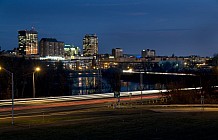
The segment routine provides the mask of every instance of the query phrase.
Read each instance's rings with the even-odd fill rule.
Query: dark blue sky
[[[218,53],[218,0],[0,0],[0,46],[4,49],[11,49],[18,46],[17,39],[17,30],[29,29],[33,26],[38,32],[40,40],[43,37],[52,37],[64,42],[73,44],[82,48],[82,40],[85,34],[90,33],[96,33],[99,38],[99,49],[100,53],[111,53],[111,48],[123,48],[124,53],[139,54],[142,49],[152,49],[156,50],[157,55],[172,55],[173,53],[177,56],[197,55],[204,56],[213,56],[214,53]]]

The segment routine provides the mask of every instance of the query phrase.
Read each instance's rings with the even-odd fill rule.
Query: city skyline
[[[174,54],[178,56],[198,55],[203,56],[212,56],[218,52],[218,17],[218,4],[217,0],[149,0],[145,1],[141,0],[100,0],[102,1],[96,0],[90,1],[86,0],[80,1],[82,0],[48,0],[44,1],[40,0],[36,1],[36,0],[25,1],[19,0],[15,1],[11,0],[0,1],[0,16],[2,20],[0,26],[0,45],[3,51],[19,47],[18,46],[18,38],[17,31],[20,30],[35,28],[38,33],[38,41],[42,38],[55,38],[68,44],[73,44],[80,47],[82,49],[83,38],[85,34],[97,34],[99,41],[99,53],[111,53],[112,48],[122,48],[125,54],[140,54],[142,49],[149,49],[156,50],[157,55],[170,55]]]

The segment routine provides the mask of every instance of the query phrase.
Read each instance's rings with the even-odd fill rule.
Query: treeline
[[[218,103],[218,70],[216,66],[210,71],[199,71],[194,73],[196,76],[191,77],[187,82],[182,81],[184,80],[179,81],[171,82],[167,84],[167,89],[172,92],[166,93],[165,93],[162,95],[169,97],[170,99],[168,103],[173,104],[200,104],[203,98],[204,103],[210,104],[211,103]],[[184,91],[186,90],[179,90],[185,87],[183,86],[187,84],[191,85],[186,87],[196,87],[196,89],[190,90]]]
[[[64,95],[69,94],[69,85],[67,85],[68,71],[63,70],[63,64],[60,62],[48,65],[50,64],[37,60],[30,59],[26,59],[23,57],[10,57],[0,56],[0,66],[13,73],[14,81],[14,92],[15,98],[28,98],[33,97],[33,74],[34,70],[38,65],[41,69],[42,70],[40,72],[36,72],[34,78],[35,76],[35,97],[56,96],[60,96]],[[12,80],[11,74],[2,69],[0,72],[0,99],[9,99],[11,98]]]

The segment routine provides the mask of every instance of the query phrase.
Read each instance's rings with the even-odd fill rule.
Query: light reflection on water
[[[121,79],[121,91],[136,91],[141,90],[140,85],[140,83],[130,82],[122,81]],[[147,90],[160,89],[164,89],[166,88],[164,84],[157,83],[155,84],[143,84],[142,86],[143,90]]]
[[[93,76],[75,77],[71,78],[70,86],[71,86],[72,95],[79,95],[100,93],[104,93],[113,92],[111,89],[111,87],[107,82],[105,79],[101,79],[101,77],[97,76]],[[124,91],[134,91],[141,90],[140,85],[140,83],[130,82],[128,82],[121,80],[121,92]],[[163,89],[166,87],[162,84],[161,84],[155,83],[157,84],[143,84],[143,90],[161,89]]]

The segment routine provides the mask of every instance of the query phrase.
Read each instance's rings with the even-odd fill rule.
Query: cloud
[[[181,31],[190,31],[193,29],[183,28],[170,28],[166,29],[151,29],[145,30],[143,31],[152,32],[168,32]]]
[[[150,14],[146,12],[132,12],[134,13],[130,13],[127,15],[134,16],[142,16]]]
[[[93,1],[90,3],[86,3],[82,5],[87,6],[102,6],[106,7],[107,5],[107,7],[114,6],[127,6],[132,5],[130,6],[135,5],[140,5],[144,3],[145,2],[134,2],[120,1],[116,1],[108,3],[109,2],[105,3],[102,3],[104,2],[100,3],[99,2],[97,3],[93,3]]]
[[[3,27],[1,28],[6,27],[16,27],[21,25],[17,24],[0,24],[0,27]]]

